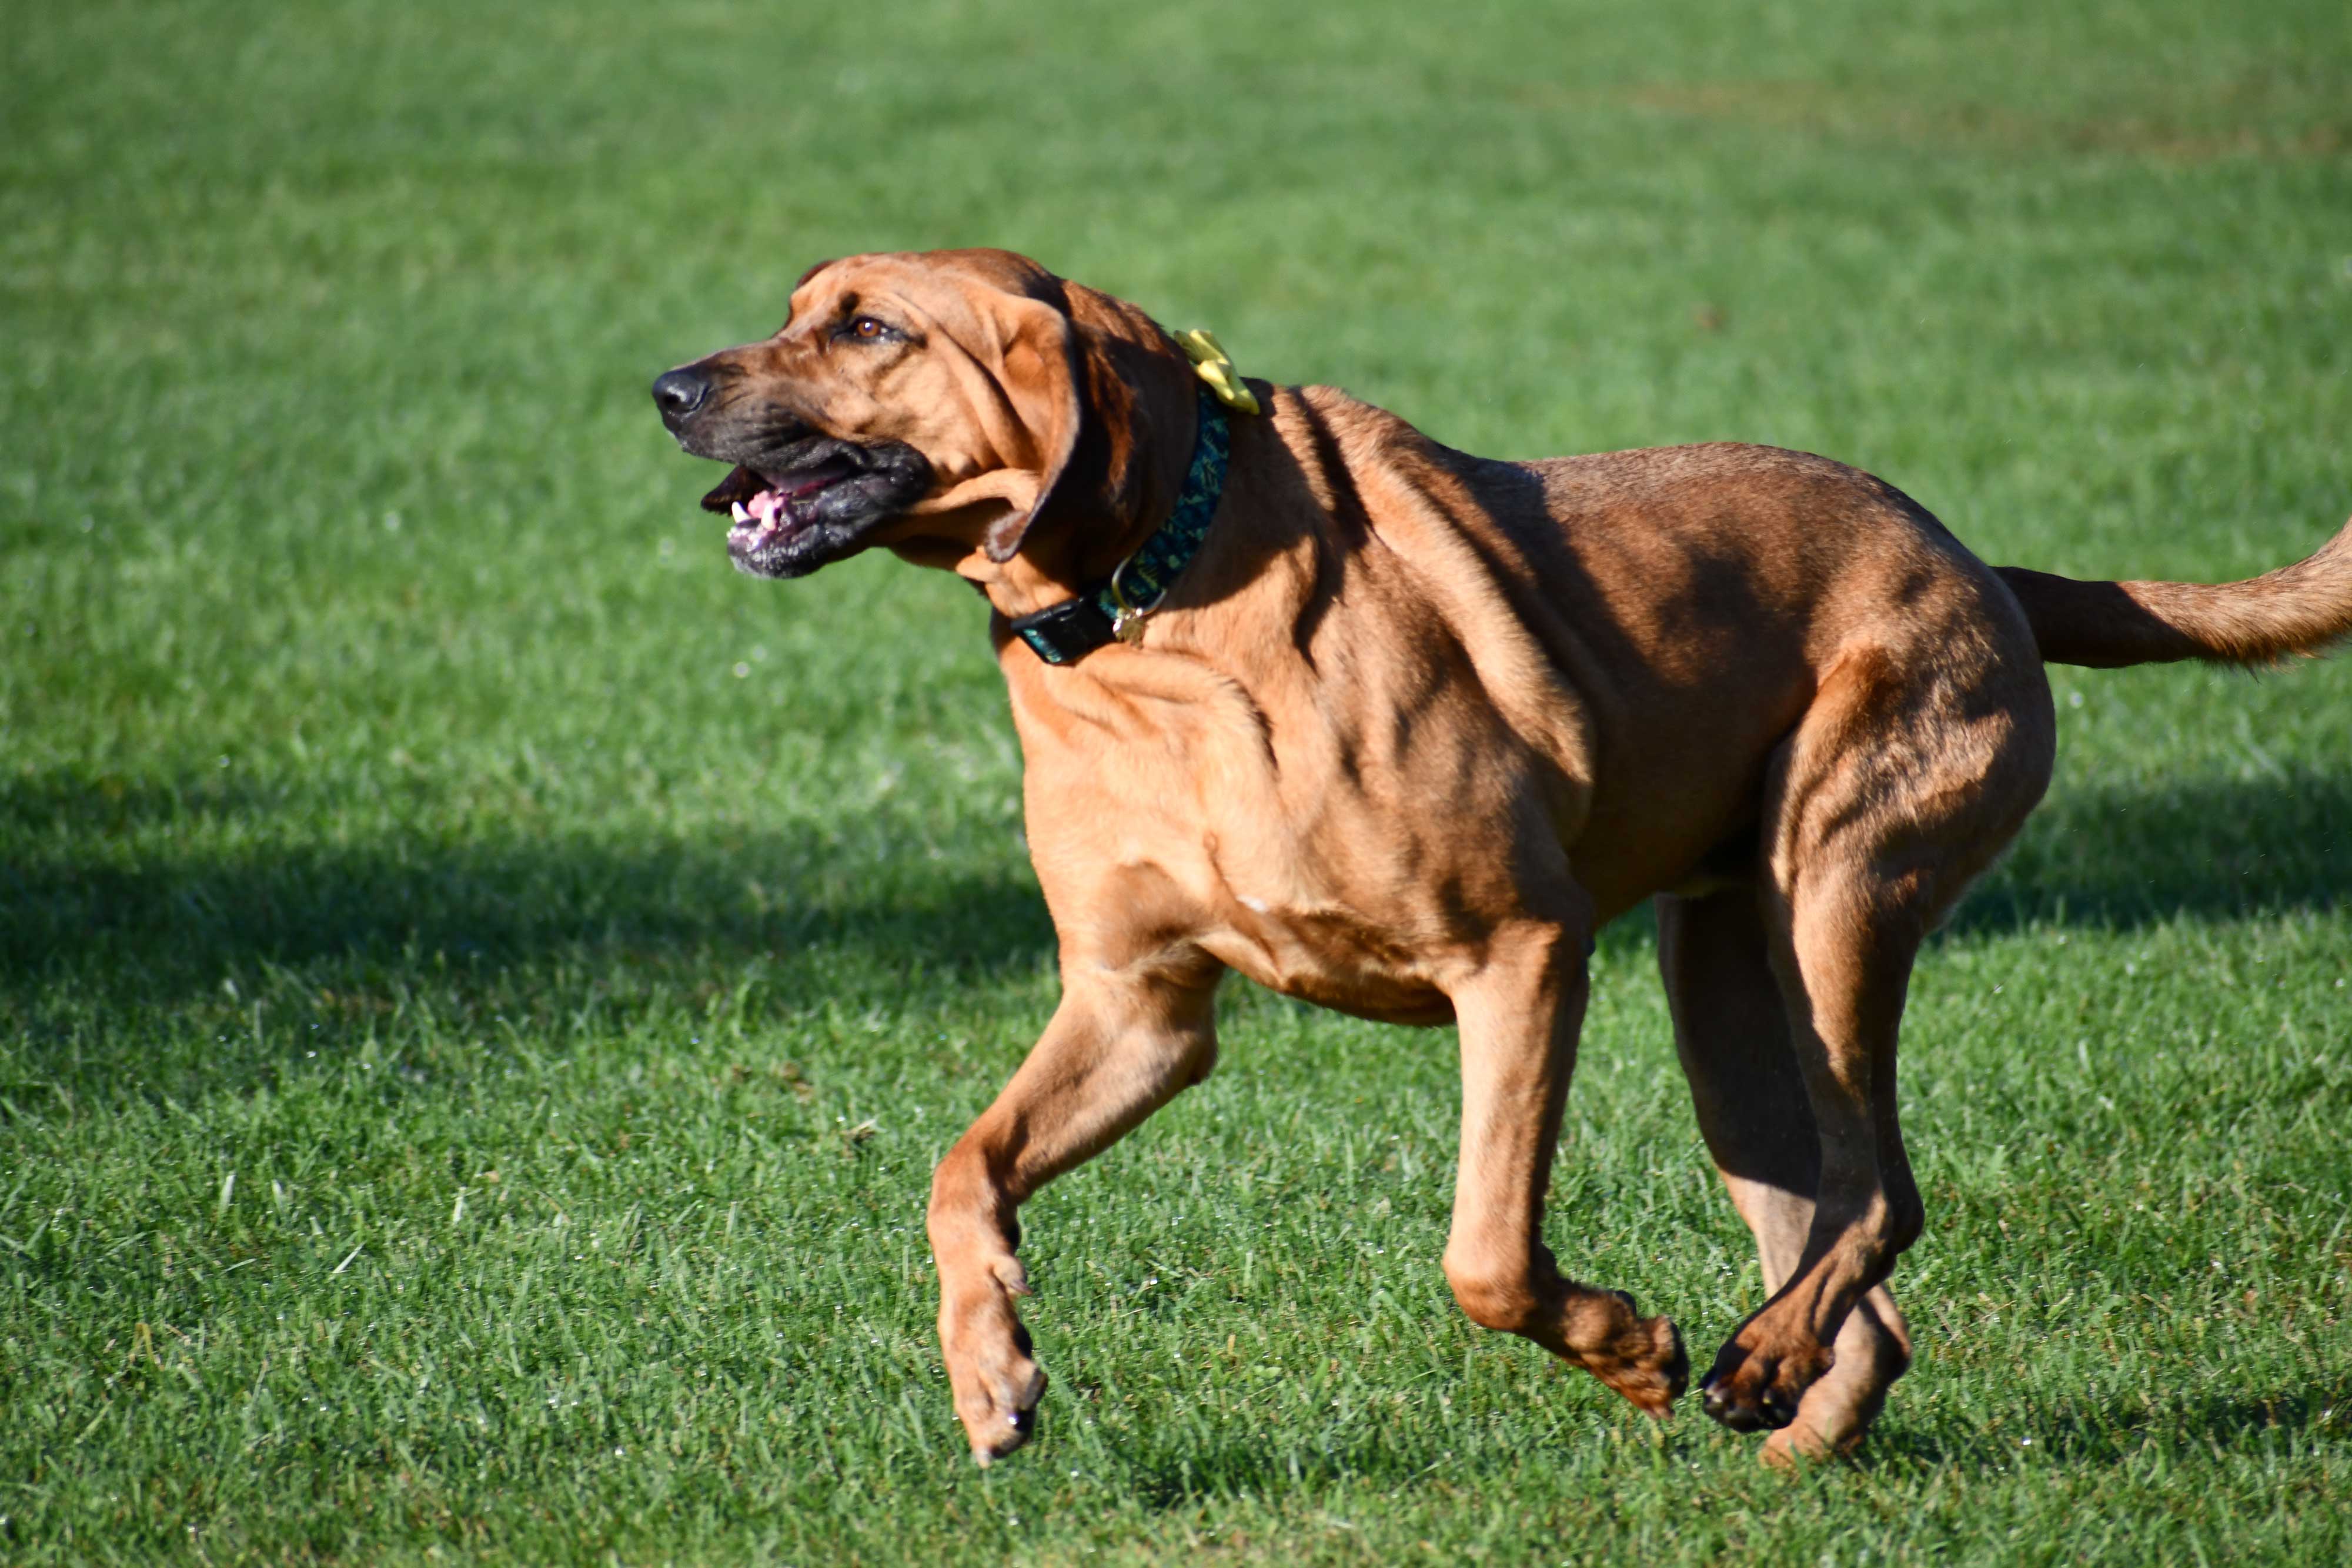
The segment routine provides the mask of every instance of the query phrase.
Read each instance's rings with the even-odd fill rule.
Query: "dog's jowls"
[[[1738,1429],[1773,1428],[1768,1458],[1838,1452],[1858,1440],[1909,1359],[1909,1336],[1885,1281],[1925,1218],[1896,1120],[1895,1046],[1909,971],[1924,935],[2016,831],[2049,780],[2055,726],[2042,664],[2274,659],[2352,632],[2352,527],[2307,560],[2243,584],[2086,583],[1982,564],[1908,497],[1833,461],[1724,444],[1510,464],[1462,455],[1334,389],[1251,384],[1264,414],[1232,419],[1230,474],[1204,545],[1131,644],[1049,668],[1007,626],[1103,580],[1170,516],[1195,439],[1196,382],[1184,353],[1140,310],[1001,251],[859,256],[813,269],[777,335],[666,372],[654,394],[685,448],[736,465],[704,504],[732,517],[731,555],[747,572],[792,578],[875,545],[963,576],[985,592],[1024,757],[1028,841],[1059,936],[1063,998],[1029,1059],[938,1167],[928,1219],[941,1281],[940,1330],[958,1413],[982,1463],[1025,1441],[1045,1382],[1017,1315],[1019,1205],[1212,1070],[1213,991],[1229,967],[1279,991],[1378,1019],[1459,1025],[1464,1090],[1458,1176],[1444,1270],[1471,1319],[1531,1339],[1661,1416],[1685,1385],[1688,1364],[1674,1324],[1560,1271],[1540,1232],[1545,1193],[1584,1007],[1591,934],[1643,898],[1657,901],[1661,968],[1702,1134],[1758,1245],[1769,1299],[1723,1343],[1704,1383],[1706,1413]]]

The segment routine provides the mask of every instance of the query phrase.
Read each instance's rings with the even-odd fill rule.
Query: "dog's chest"
[[[1328,725],[1304,733],[1222,722],[1196,708],[1180,720],[1112,734],[1025,736],[1031,851],[1066,948],[1073,939],[1117,963],[1172,942],[1195,946],[1274,990],[1352,1013],[1397,1021],[1438,1023],[1451,1018],[1448,983],[1480,962],[1486,936],[1520,907],[1511,868],[1522,864],[1525,780],[1502,765],[1493,736],[1454,733],[1430,719],[1411,737],[1391,726],[1369,743]]]

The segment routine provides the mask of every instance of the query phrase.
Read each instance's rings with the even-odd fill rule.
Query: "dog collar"
[[[1011,621],[1011,628],[1048,664],[1066,665],[1114,641],[1134,643],[1141,639],[1145,621],[1200,549],[1220,500],[1228,467],[1230,431],[1225,409],[1209,383],[1199,391],[1196,442],[1176,505],[1169,518],[1106,579],[1084,588],[1077,596]]]
[[[1261,407],[1214,335],[1203,329],[1174,334],[1200,382],[1195,444],[1172,515],[1104,580],[1082,590],[1078,596],[1010,622],[1013,630],[1048,664],[1065,665],[1113,641],[1139,643],[1147,619],[1199,549],[1221,498],[1228,465],[1230,435],[1227,408],[1255,415]]]

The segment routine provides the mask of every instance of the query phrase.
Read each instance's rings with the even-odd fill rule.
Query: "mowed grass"
[[[2057,671],[2064,747],[2052,801],[1922,962],[1906,1031],[1905,1105],[1931,1224],[1896,1278],[1922,1350],[1863,1461],[1784,1479],[1688,1406],[1665,1427],[1453,1311],[1438,1266],[1454,1164],[1454,1038],[1356,1024],[1232,984],[1220,1073],[1026,1212],[1032,1328],[1055,1382],[1034,1448],[983,1475],[968,1461],[939,1365],[922,1215],[929,1167],[1014,1065],[1053,1005],[1052,938],[1021,843],[1019,765],[977,602],[953,580],[875,559],[786,587],[736,577],[643,392],[660,367],[772,328],[805,265],[850,249],[1001,243],[1223,339],[1251,372],[1343,384],[1466,448],[1514,455],[1734,436],[1825,451],[1902,485],[1990,558],[2095,576],[2239,577],[2307,552],[2352,508],[2352,39],[2338,3],[1668,6],[862,5],[119,5],[32,7],[0,41],[0,1558],[14,1562],[1433,1561],[2346,1561],[2352,1538],[2352,661],[2266,673]],[[1605,934],[1549,1231],[1568,1267],[1677,1316],[1701,1364],[1761,1289],[1682,1101],[1644,918]]]

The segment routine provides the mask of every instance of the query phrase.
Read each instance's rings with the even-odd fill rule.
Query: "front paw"
[[[1579,1363],[1649,1416],[1664,1419],[1688,1383],[1689,1361],[1677,1328],[1669,1317],[1640,1317],[1631,1296],[1622,1291],[1610,1291],[1603,1300],[1622,1309],[1615,1313],[1605,1336],[1594,1336],[1574,1353]]]
[[[1008,1294],[1000,1291],[972,1310],[942,1314],[942,1347],[959,1418],[964,1427],[975,1462],[982,1468],[1021,1448],[1034,1432],[1037,1407],[1049,1380],[1033,1358],[1031,1338],[1013,1312]]]

